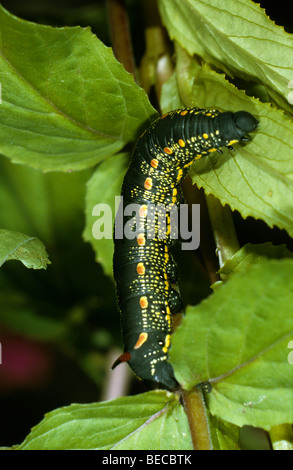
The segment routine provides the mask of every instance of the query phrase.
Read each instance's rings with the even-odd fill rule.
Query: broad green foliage
[[[26,267],[36,269],[46,269],[46,267],[49,262],[45,248],[41,241],[34,237],[31,237],[21,233],[0,229],[0,267],[8,260],[20,260]]]
[[[13,165],[8,159],[0,158],[0,227],[7,228],[11,230],[29,234],[38,237],[47,247],[59,241],[71,241],[74,233],[81,230],[83,221],[81,219],[83,209],[85,192],[85,185],[91,174],[90,170],[68,173],[43,173],[22,165]]]
[[[120,195],[122,182],[130,156],[126,153],[122,155],[119,154],[101,163],[87,184],[86,207],[86,224],[83,236],[86,241],[90,241],[97,254],[96,258],[102,265],[106,274],[112,276],[113,266],[112,267],[113,248],[114,246],[112,237],[114,225],[115,209],[115,197]],[[104,238],[98,239],[95,233],[95,223],[99,223],[98,233],[108,230],[111,225],[110,234],[111,238]],[[94,208],[99,204],[108,206],[103,209]]]
[[[211,381],[213,390],[207,397],[211,413],[225,420],[240,426],[247,424],[262,427],[269,430],[272,426],[293,420],[293,369],[288,360],[288,342],[293,339],[293,259],[267,261],[239,272],[233,276],[211,296],[196,307],[188,307],[184,321],[173,336],[171,355],[171,361],[174,366],[176,376],[185,388],[191,388],[201,381]]]
[[[161,391],[155,391],[132,397],[124,397],[112,401],[82,405],[73,405],[59,409],[47,414],[43,421],[33,429],[31,433],[17,449],[23,450],[70,450],[85,449],[140,450],[144,449],[149,450],[177,450],[192,449],[187,420],[177,396]],[[154,436],[158,437],[154,441]]]
[[[13,16],[0,6],[0,16],[1,32],[0,81],[2,85],[2,103],[0,107],[0,152],[10,158],[14,162],[23,163],[47,171],[76,170],[92,166],[121,149],[127,141],[136,139],[139,127],[150,119],[154,112],[144,91],[136,85],[133,78],[114,57],[111,49],[104,46],[89,29],[76,28],[54,28],[27,22]]]
[[[252,1],[248,0],[159,0],[159,4],[163,22],[167,29],[171,38],[178,42],[190,55],[196,54],[202,57],[207,63],[211,63],[232,76],[237,76],[263,84],[274,100],[288,109],[292,114],[292,108],[288,104],[288,84],[293,78],[293,43],[292,36],[284,32],[283,28],[277,26],[266,16],[265,11]]]
[[[267,259],[272,259],[293,258],[293,254],[287,249],[285,245],[281,245],[275,246],[270,243],[257,244],[257,245],[249,243],[245,245],[233,256],[227,261],[219,271],[220,275],[224,279],[236,272],[244,271],[256,264],[266,263]]]

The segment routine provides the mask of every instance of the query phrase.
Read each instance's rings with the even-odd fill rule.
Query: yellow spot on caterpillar
[[[177,200],[177,195],[178,193],[177,188],[174,188],[173,190],[172,199],[172,203],[175,204]]]
[[[202,133],[204,134],[202,135],[204,139],[208,139],[209,137],[210,136],[206,133]]]
[[[192,165],[193,161],[190,162],[184,165],[184,168],[186,168]]]
[[[166,218],[167,227],[166,234],[169,235],[170,233],[171,228],[170,223],[170,215],[168,214],[167,213]]]
[[[145,237],[143,233],[140,233],[137,237],[137,242],[139,246],[144,246],[146,242],[146,241]]]
[[[181,180],[183,174],[183,170],[181,169],[178,170],[177,178],[177,182]]]
[[[181,147],[185,147],[186,144],[185,144],[184,140],[180,139],[179,140],[178,142]]]
[[[195,160],[199,160],[202,156],[202,154],[198,154],[195,158]]]
[[[152,178],[148,177],[145,181],[144,184],[145,189],[150,190],[151,190],[152,186]]]
[[[142,309],[146,309],[148,306],[148,300],[146,296],[142,296],[139,301],[140,305],[140,306]]]
[[[168,247],[169,246],[165,245],[165,249],[164,251],[165,251],[164,255],[165,259],[165,261],[167,264],[169,260],[169,256]]]
[[[171,320],[171,316],[170,315],[166,315],[166,317],[165,318],[167,322],[170,329],[171,329],[172,325]]]
[[[145,218],[147,215],[147,205],[142,205],[139,210],[139,214],[141,218]]]
[[[141,262],[137,264],[137,268],[136,269],[138,274],[140,275],[144,275],[145,273],[145,267],[143,263]]]
[[[146,341],[148,337],[148,334],[145,332],[141,333],[140,333],[139,337],[134,347],[134,349],[139,349]],[[166,343],[166,340],[165,341]]]
[[[184,110],[180,112],[180,115],[183,116],[187,114],[189,112],[186,110]]]
[[[164,150],[165,153],[169,154],[169,155],[173,153],[172,149],[168,148],[170,147],[165,147]]]
[[[215,151],[218,149],[214,148],[212,148],[207,151],[210,152],[210,153]]]
[[[232,140],[230,141],[229,141],[227,145],[229,146],[234,144],[238,142],[238,140]]]
[[[166,335],[165,340],[165,344],[163,348],[162,347],[163,352],[167,353],[170,346],[170,335]]]
[[[212,116],[213,115],[209,112],[204,115],[208,116]]]
[[[152,167],[156,169],[157,168],[159,163],[157,159],[152,159],[150,164],[151,164]]]

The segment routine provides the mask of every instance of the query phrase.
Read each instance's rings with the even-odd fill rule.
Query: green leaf
[[[227,260],[223,266],[219,271],[220,276],[225,279],[226,277],[231,275],[232,273],[244,271],[255,264],[260,263],[266,263],[268,259],[272,259],[293,258],[293,254],[287,249],[286,245],[280,245],[276,246],[269,243],[253,244],[249,243],[245,245],[233,256],[228,260]]]
[[[283,112],[274,108],[270,105],[249,97],[226,80],[223,75],[217,73],[206,67],[199,67],[195,61],[191,61],[185,74],[181,75],[179,66],[177,72],[178,90],[173,78],[173,93],[183,93],[185,105],[195,105],[202,108],[214,108],[233,111],[245,110],[256,116],[260,122],[259,127],[252,137],[252,141],[244,145],[235,145],[236,153],[224,149],[224,154],[220,156],[216,152],[194,164],[191,170],[190,175],[198,187],[203,187],[207,194],[211,193],[220,200],[223,205],[228,204],[232,210],[238,210],[244,218],[251,216],[255,218],[264,220],[270,227],[277,226],[293,236],[293,207],[290,203],[293,199],[293,161],[292,157],[293,123]],[[171,92],[171,84],[168,91]]]
[[[246,424],[261,427],[268,430],[275,425],[293,421],[293,369],[288,360],[288,345],[293,336],[293,261],[288,259],[282,260],[271,260],[235,274],[230,278],[213,294],[198,306],[187,308],[185,319],[172,338],[171,361],[174,366],[177,379],[188,389],[203,381],[211,381],[213,391],[206,396],[211,413],[226,421],[242,426]]]
[[[187,419],[182,407],[179,402],[177,396],[164,391],[154,391],[135,396],[118,398],[112,401],[80,405],[76,404],[55,410],[47,414],[42,422],[34,427],[23,443],[16,448],[20,450],[57,450],[98,449],[157,450],[164,449],[177,450],[192,449]]]
[[[274,100],[292,112],[292,108],[288,103],[288,84],[293,77],[293,44],[292,35],[284,32],[283,28],[274,24],[266,15],[264,10],[260,6],[249,0],[159,0],[159,4],[162,20],[168,31],[171,38],[176,40],[191,55],[196,54],[202,57],[206,62],[210,63],[223,70],[232,76],[236,75],[249,80],[263,83]]]
[[[36,269],[46,269],[48,263],[50,264],[45,248],[42,242],[35,237],[32,237],[18,232],[14,232],[2,229],[0,229],[0,267],[8,260],[17,260],[22,262],[26,267]]]
[[[0,6],[0,16],[1,30],[0,81],[2,85],[2,103],[0,107],[0,152],[10,158],[14,162],[22,163],[47,171],[70,171],[89,167],[119,151],[125,143],[136,138],[138,130],[155,113],[144,91],[136,85],[133,78],[114,57],[111,49],[102,44],[89,28],[83,29],[79,27],[53,28],[28,22],[11,15]]]
[[[210,424],[210,429],[213,446],[213,450],[239,450],[240,431],[239,427],[232,424],[224,421],[214,416],[208,415]]]
[[[0,159],[0,226],[15,231],[32,234],[43,240],[49,251],[52,244],[55,248],[59,243],[66,243],[68,247],[74,243],[74,237],[78,233],[79,238],[83,225],[82,217],[86,182],[91,174],[90,170],[68,173],[44,173],[22,165],[14,165],[7,159]]]
[[[116,155],[112,158],[107,160],[100,164],[87,184],[86,205],[86,223],[83,235],[84,239],[90,242],[94,249],[96,254],[96,260],[101,263],[106,274],[112,277],[112,262],[114,245],[113,244],[113,231],[115,212],[115,197],[120,196],[122,183],[129,159],[129,155],[126,153]],[[99,227],[99,231],[95,227],[95,222],[100,224],[99,220],[105,220],[104,227]],[[98,238],[99,233],[103,236],[102,231],[106,231],[107,238]],[[101,216],[99,213],[98,204],[107,205],[105,209],[101,206]],[[106,210],[111,212],[108,218]]]

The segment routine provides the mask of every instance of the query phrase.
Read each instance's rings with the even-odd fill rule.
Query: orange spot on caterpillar
[[[139,304],[140,302],[140,306],[142,309],[146,309],[148,306],[148,300],[146,296],[142,296],[140,299]]]
[[[170,155],[171,154],[173,153],[172,149],[171,149],[168,147],[164,147],[164,152]]]
[[[141,262],[137,264],[137,268],[136,269],[138,274],[140,275],[144,275],[145,273],[145,267],[143,263]]]
[[[157,159],[152,159],[150,164],[151,164],[152,167],[156,169],[157,168],[159,163]]]
[[[186,144],[185,144],[184,140],[180,139],[179,138],[178,142],[181,147],[185,147]]]
[[[144,246],[146,242],[146,241],[145,237],[143,233],[139,233],[141,234],[138,234],[137,238],[137,242],[139,246]]]
[[[142,205],[139,210],[139,214],[141,218],[145,218],[147,215],[147,207],[146,205]]]
[[[180,112],[180,115],[183,116],[187,114],[189,112],[186,110],[184,110]]]
[[[144,184],[145,189],[150,190],[152,187],[152,178],[148,177],[145,181]]]
[[[142,333],[140,333],[139,337],[134,347],[134,349],[138,349],[139,348],[144,344],[148,337],[148,334],[144,332]]]

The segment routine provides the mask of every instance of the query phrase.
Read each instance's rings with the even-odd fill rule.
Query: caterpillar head
[[[251,132],[255,130],[257,127],[259,123],[257,119],[252,115],[249,113],[245,111],[239,111],[233,114],[233,120],[235,128],[235,131],[239,138],[240,139],[242,139],[246,134]]]
[[[221,134],[224,138],[221,143],[229,148],[231,145],[241,140],[246,141],[251,140],[246,137],[247,134],[254,131],[258,125],[258,120],[254,116],[249,113],[245,111],[239,111],[234,113],[230,112],[225,112],[219,115],[219,123]]]

